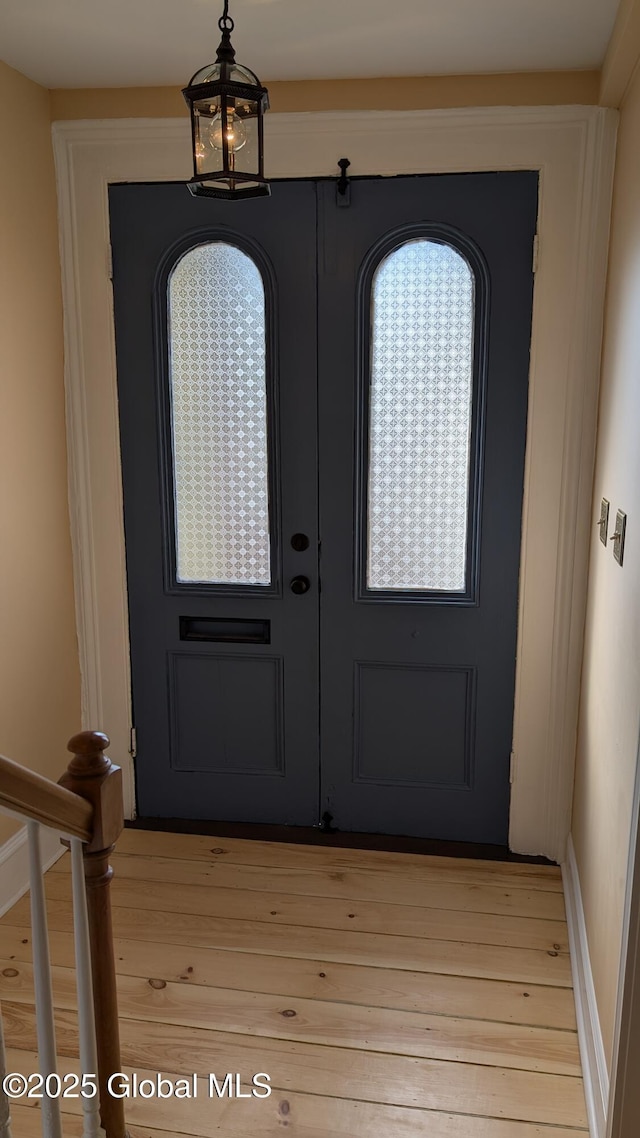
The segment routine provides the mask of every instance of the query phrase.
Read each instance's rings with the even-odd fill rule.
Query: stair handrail
[[[76,837],[85,842],[90,841],[92,836],[93,809],[90,802],[64,787],[0,754],[0,807],[14,815],[34,821],[72,837]]]
[[[88,1138],[127,1138],[123,1101],[109,1094],[108,1078],[121,1069],[115,962],[110,896],[111,870],[110,858],[124,825],[122,771],[104,754],[110,742],[104,733],[87,731],[75,735],[67,745],[73,756],[58,784],[6,757],[0,755],[0,809],[27,822],[30,857],[31,902],[38,1050],[55,1071],[55,1040],[47,925],[39,843],[40,826],[51,828],[71,841],[81,1064],[84,1073],[97,1074],[99,1114],[94,1103],[82,1100],[85,1113],[83,1134]],[[56,1138],[61,1132],[59,1103],[46,1097],[42,1101],[44,1138]],[[10,1135],[9,1122],[0,1128],[0,1135]]]

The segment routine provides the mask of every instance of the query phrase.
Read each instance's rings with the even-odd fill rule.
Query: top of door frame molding
[[[348,151],[354,176],[522,169],[540,170],[539,253],[535,280],[523,528],[512,776],[510,843],[513,851],[563,860],[570,826],[580,669],[585,614],[592,477],[617,112],[594,106],[504,107],[394,112],[271,113],[265,120],[269,176],[282,178],[335,176],[339,155]],[[190,175],[190,134],[186,118],[60,121],[52,126],[58,185],[63,296],[65,315],[65,364],[70,506],[85,727],[106,729],[112,740],[111,757],[124,767],[128,814],[134,815],[128,629],[112,300],[109,276],[108,183],[186,180]]]

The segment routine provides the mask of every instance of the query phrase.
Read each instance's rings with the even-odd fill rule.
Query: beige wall
[[[360,79],[281,82],[265,80],[269,89],[271,107],[275,112],[377,109],[425,109],[470,106],[580,104],[597,104],[600,76],[596,71],[573,71],[511,74],[410,77],[394,79]],[[53,120],[65,119],[137,117],[168,117],[186,115],[187,109],[178,87],[76,90],[59,89],[51,91],[51,112]]]
[[[626,95],[637,65],[640,46],[640,0],[619,0],[615,23],[602,66],[599,99],[604,106],[620,107]]]
[[[605,321],[605,336],[595,483],[589,593],[574,808],[573,833],[585,909],[591,960],[607,1056],[611,1059],[633,788],[640,719],[640,83],[637,76],[622,106],[615,181],[611,249]],[[612,514],[608,532],[613,534],[616,507],[628,514],[624,567],[614,561],[611,542],[605,549],[599,542],[595,525],[601,497],[610,499]]]
[[[73,601],[69,519],[67,500],[64,410],[62,320],[55,189],[48,92],[0,62],[0,401],[0,752],[57,779],[65,764],[65,742],[80,724],[78,655]],[[0,841],[9,833],[13,824],[0,817]]]

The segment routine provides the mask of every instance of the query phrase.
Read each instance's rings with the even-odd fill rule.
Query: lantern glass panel
[[[244,86],[251,85],[259,86],[259,81],[254,73],[250,69],[236,63],[233,63],[230,67],[228,76],[230,81],[243,84]]]
[[[230,100],[231,105],[228,110],[229,163],[231,168],[241,172],[259,174],[258,103],[244,99]]]
[[[217,135],[220,135],[220,98],[208,99],[197,100],[193,105],[194,137],[194,148],[196,168],[198,174],[210,173],[220,171],[223,167],[222,145],[216,147]]]

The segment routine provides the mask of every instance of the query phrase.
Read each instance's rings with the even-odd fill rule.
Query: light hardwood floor
[[[560,871],[555,868],[157,833],[126,830],[114,860],[113,894],[124,1071],[200,1076],[198,1099],[131,1100],[127,1112],[132,1138],[165,1138],[184,1134],[236,1138],[577,1138],[587,1133]],[[28,898],[22,899],[0,922],[0,988],[10,1070],[36,1071]],[[77,1044],[68,854],[46,876],[61,1071],[76,1069]],[[274,1093],[268,1098],[209,1100],[208,1073],[240,1072],[244,1091],[256,1071],[269,1073]],[[15,1138],[37,1138],[40,1112],[20,1105],[13,1110]],[[79,1138],[82,1129],[74,1102],[65,1102],[65,1138]]]

